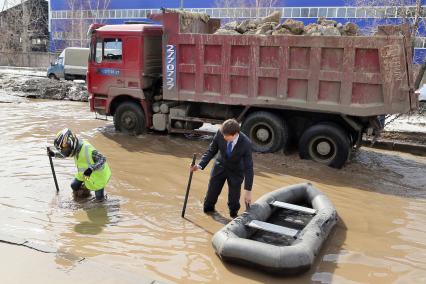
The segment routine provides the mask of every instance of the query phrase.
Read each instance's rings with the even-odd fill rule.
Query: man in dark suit
[[[244,186],[245,192],[244,197],[246,206],[250,206],[251,200],[251,192],[253,181],[254,171],[253,173],[252,147],[250,139],[244,134],[240,132],[240,127],[238,122],[233,119],[229,119],[222,124],[221,128],[215,135],[207,150],[202,157],[198,165],[191,167],[191,171],[196,171],[199,169],[204,169],[212,158],[218,154],[214,166],[212,170],[207,192],[204,202],[204,213],[211,213],[215,211],[215,205],[224,185],[227,180],[229,190],[228,195],[228,205],[230,212],[230,216],[233,218],[237,217],[240,206],[239,202],[241,190],[241,185],[244,179],[246,181]]]

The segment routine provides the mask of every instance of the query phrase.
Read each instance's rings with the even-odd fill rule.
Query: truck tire
[[[51,73],[48,75],[49,80],[50,79],[52,79],[59,80],[59,79],[55,74]]]
[[[114,115],[114,125],[116,130],[124,133],[138,135],[145,132],[146,128],[145,117],[142,108],[135,103],[131,102],[123,102],[118,106],[116,111]]]
[[[350,154],[351,148],[350,142],[347,133],[338,125],[331,123],[321,123],[309,127],[302,135],[299,141],[299,154],[302,159],[311,159],[315,161],[329,166],[335,168],[342,168],[348,159]]]
[[[272,113],[265,111],[258,111],[251,114],[243,121],[242,128],[242,132],[246,134],[250,138],[252,142],[252,147],[254,151],[263,153],[274,152],[282,148],[286,144],[288,137],[288,129],[286,124],[284,120],[280,117]]]

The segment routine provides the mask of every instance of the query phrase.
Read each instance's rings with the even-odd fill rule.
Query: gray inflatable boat
[[[310,268],[322,245],[337,222],[337,216],[335,208],[329,199],[309,183],[284,187],[264,195],[258,200],[245,212],[216,233],[213,237],[212,243],[215,250],[222,260],[240,264],[249,265],[268,272],[285,275],[297,274],[305,271]]]

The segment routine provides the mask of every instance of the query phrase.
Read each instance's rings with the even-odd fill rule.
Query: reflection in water
[[[103,204],[99,204],[99,206],[86,210],[87,216],[90,221],[84,221],[74,226],[74,231],[81,234],[94,235],[101,233],[103,229],[109,221],[107,213],[107,208]]]
[[[94,120],[86,104],[68,102],[25,101],[0,104],[0,154],[4,167],[0,167],[0,233],[47,244],[57,248],[56,268],[75,271],[89,260],[98,263],[103,267],[114,267],[142,279],[147,276],[167,282],[178,283],[253,283],[257,282],[270,283],[382,283],[401,282],[418,283],[426,277],[425,207],[426,160],[406,155],[396,155],[381,151],[361,150],[353,162],[342,170],[331,169],[308,161],[300,161],[296,155],[285,156],[281,154],[254,154],[255,178],[253,200],[276,188],[310,180],[333,201],[340,218],[337,227],[331,235],[310,271],[298,277],[286,278],[275,278],[248,268],[222,263],[211,247],[211,236],[227,222],[227,208],[225,199],[220,198],[217,206],[218,216],[208,216],[202,213],[202,205],[210,170],[197,172],[194,176],[185,219],[180,217],[186,185],[189,164],[193,152],[202,153],[209,140],[191,140],[180,136],[148,135],[131,137],[115,132],[110,122]],[[54,134],[64,127],[72,128],[84,138],[90,138],[106,156],[114,174],[107,189],[110,197],[105,203],[73,202],[69,181],[74,170],[73,161],[55,160],[55,166],[61,191],[57,196],[45,150],[46,142],[52,141]]]

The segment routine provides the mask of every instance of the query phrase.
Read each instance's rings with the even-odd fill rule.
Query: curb
[[[380,140],[376,141],[372,146],[371,141],[372,140],[363,140],[363,141],[362,145],[368,147],[387,150],[394,151],[396,151],[408,153],[420,156],[426,156],[426,145],[415,144],[411,143],[406,143],[391,141],[384,140]]]

